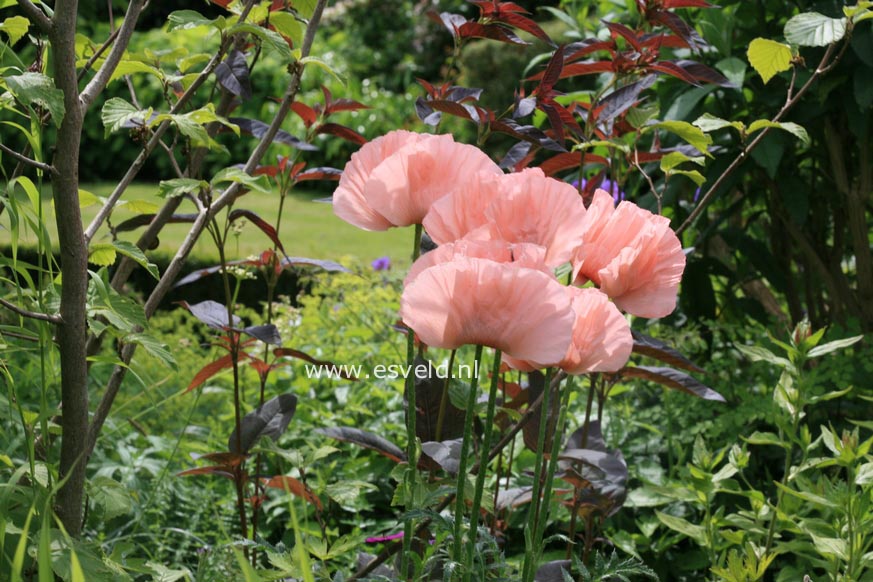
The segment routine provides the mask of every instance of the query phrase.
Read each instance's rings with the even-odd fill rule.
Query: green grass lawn
[[[351,255],[367,263],[381,256],[389,256],[394,264],[408,264],[412,233],[411,229],[392,229],[386,232],[366,232],[351,226],[334,216],[330,204],[315,202],[312,193],[298,192],[286,198],[280,230],[280,238],[288,255],[334,260]],[[231,238],[228,250],[228,259],[241,258],[259,253],[273,245],[270,241],[255,225],[246,224],[239,237]],[[235,207],[253,211],[271,224],[275,224],[279,208],[279,197],[250,192],[236,202]],[[169,224],[163,230],[156,253],[172,255],[188,231],[189,224]],[[156,196],[157,186],[150,184],[134,184],[129,187],[122,200],[129,201],[144,201],[147,205],[159,205],[164,201]],[[193,253],[198,259],[217,261],[218,253],[210,236],[205,233],[196,244]],[[43,193],[43,211],[49,224],[49,233],[56,245],[55,216],[47,185]],[[0,246],[8,246],[10,237],[8,212],[4,212],[0,219]],[[83,184],[81,188],[98,196],[109,196],[113,185],[107,184]],[[35,246],[36,237],[33,232],[22,228],[19,239],[20,246]],[[112,223],[118,224],[136,214],[122,207],[113,214]],[[99,209],[97,204],[82,209],[84,222],[86,227]],[[104,225],[93,242],[110,241],[109,229]],[[121,239],[135,241],[143,228],[119,234]],[[192,203],[186,201],[180,206],[179,213],[191,213],[195,211]]]

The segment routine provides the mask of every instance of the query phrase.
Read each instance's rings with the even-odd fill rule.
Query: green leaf
[[[299,46],[302,42],[304,30],[304,25],[290,13],[286,12],[273,12],[270,16],[270,24],[282,35],[289,38],[294,46]]]
[[[105,134],[108,135],[122,128],[124,124],[134,120],[144,124],[145,119],[151,116],[152,110],[139,110],[134,106],[123,99],[114,96],[106,101],[101,111],[101,118],[105,128]]]
[[[787,21],[784,28],[784,34],[787,41],[793,45],[822,47],[833,43],[843,38],[846,32],[846,18],[831,18],[816,12],[809,12],[796,15]]]
[[[873,462],[869,462],[858,467],[855,477],[855,483],[860,486],[870,485],[873,481]]]
[[[312,64],[322,69],[334,77],[339,82],[345,86],[346,80],[324,61],[318,57],[312,56],[308,56],[303,58],[299,61],[301,65]]]
[[[7,36],[9,40],[9,44],[13,45],[19,41],[28,31],[30,23],[28,19],[22,16],[13,16],[8,18],[7,18],[0,24],[0,28]]]
[[[107,520],[130,513],[133,508],[133,504],[130,494],[122,484],[107,477],[97,476],[91,480],[88,487],[90,498],[102,512],[102,517]]]
[[[779,73],[789,70],[791,66],[792,53],[789,46],[772,40],[760,38],[756,38],[749,45],[747,56],[751,65],[762,78],[765,84],[774,76]]]
[[[661,121],[648,127],[664,129],[678,136],[699,151],[705,155],[709,155],[707,148],[712,142],[712,138],[701,130],[690,123],[683,121]]]
[[[697,170],[679,170],[675,169],[668,172],[669,174],[682,175],[690,179],[698,186],[702,186],[706,182],[706,178]]]
[[[293,4],[293,8],[302,18],[309,19],[313,14],[318,0],[294,0]]]
[[[218,172],[213,178],[211,182],[214,185],[227,182],[238,183],[243,184],[251,190],[266,194],[271,194],[272,192],[267,176],[263,175],[256,177],[250,175],[238,168],[232,167],[228,167]]]
[[[109,243],[98,243],[90,246],[88,262],[100,266],[109,266],[115,263],[116,257],[116,250],[113,244]]]
[[[789,448],[789,445],[781,440],[776,433],[755,431],[753,434],[748,437],[740,437],[749,444],[760,445],[768,445],[777,446],[783,448]]]
[[[39,73],[27,72],[21,75],[6,77],[5,81],[9,90],[20,101],[28,106],[35,104],[48,110],[56,127],[60,127],[65,113],[64,96],[63,91],[56,88],[52,79]]]
[[[78,192],[79,202],[80,209],[89,207],[93,205],[101,202],[101,199],[97,196],[89,191],[84,190],[80,189]]]
[[[217,20],[212,20],[207,18],[198,12],[193,10],[180,10],[169,13],[167,32],[171,32],[177,30],[186,30],[215,24]]]
[[[156,265],[149,262],[147,258],[141,249],[131,242],[120,240],[115,240],[112,245],[117,252],[129,258],[147,270],[156,280],[160,280],[158,269]]]
[[[826,498],[809,492],[802,491],[798,491],[782,484],[781,482],[775,482],[776,486],[784,492],[794,497],[796,497],[820,507],[825,507],[835,509],[840,506],[837,503]]]
[[[138,214],[151,214],[155,213],[159,210],[159,206],[153,202],[137,199],[133,199],[135,200],[123,201],[116,206],[116,208],[124,208],[126,211]]]
[[[670,529],[692,538],[696,542],[702,546],[706,545],[705,529],[701,526],[692,524],[685,519],[656,511],[656,515],[659,521]]]
[[[135,343],[143,347],[148,354],[154,357],[169,367],[175,368],[176,362],[174,356],[170,353],[165,344],[160,343],[157,339],[150,335],[141,333],[125,335],[125,341],[129,343]]]
[[[244,22],[233,25],[229,32],[232,34],[243,32],[249,33],[258,38],[262,41],[262,46],[269,49],[277,54],[282,61],[289,62],[293,60],[292,52],[287,43],[281,35],[276,32],[248,22]]]
[[[743,133],[745,128],[744,124],[738,120],[733,122],[716,117],[708,113],[705,113],[692,123],[692,124],[707,133],[728,127],[732,127]]]
[[[814,348],[807,353],[807,357],[812,358],[819,357],[840,349],[843,349],[852,345],[863,339],[863,335],[837,340],[820,345]]]
[[[736,348],[753,361],[765,361],[783,368],[791,368],[792,366],[791,362],[785,358],[777,356],[765,348],[758,346],[748,346],[741,344],[734,344]]]
[[[342,506],[346,507],[355,508],[356,503],[364,492],[377,489],[371,483],[355,480],[344,480],[327,485],[325,492],[328,496]]]
[[[801,126],[792,122],[775,122],[761,119],[763,120],[757,120],[751,123],[748,128],[748,133],[751,134],[764,128],[774,128],[783,130],[790,133],[799,139],[805,144],[809,144],[810,140],[807,131]]]
[[[667,172],[681,164],[687,162],[691,162],[701,166],[704,166],[704,157],[702,156],[691,157],[679,151],[675,151],[667,154],[660,159],[660,166],[662,171]]]
[[[745,62],[738,58],[734,57],[728,57],[716,63],[716,68],[726,76],[731,83],[733,83],[740,91],[744,83],[747,66]]]
[[[159,185],[158,196],[164,198],[181,196],[187,193],[197,191],[210,185],[206,181],[189,178],[177,178],[168,180],[161,181]]]

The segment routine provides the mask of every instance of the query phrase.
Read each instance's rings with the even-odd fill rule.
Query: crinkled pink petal
[[[566,292],[571,296],[575,317],[572,341],[563,359],[558,366],[568,373],[573,375],[595,372],[613,372],[622,368],[626,363],[632,351],[633,341],[629,325],[618,309],[604,293],[592,288],[565,287]],[[512,368],[527,371],[546,367],[534,361],[524,361],[504,356],[504,361]]]
[[[433,136],[401,130],[397,130],[375,139],[365,144],[354,154],[346,165],[333,198],[333,209],[336,216],[362,229],[376,231],[385,230],[392,226],[391,222],[372,208],[368,200],[366,188],[370,175],[376,167],[403,147]]]
[[[542,271],[549,275],[553,274],[544,261],[545,249],[537,245],[526,243],[515,244],[499,240],[470,240],[465,239],[450,243],[444,244],[424,254],[412,264],[404,281],[404,287],[412,281],[423,271],[436,265],[450,261],[457,257],[480,258],[487,259],[500,263],[508,263],[513,262],[521,266]]]
[[[476,147],[455,142],[450,135],[434,135],[402,148],[374,169],[367,184],[367,200],[371,208],[383,216],[394,226],[406,226],[421,223],[434,202],[445,196],[480,172],[502,175],[502,171],[489,157]]]
[[[472,231],[487,223],[486,209],[499,195],[506,176],[487,172],[474,175],[461,182],[450,194],[434,202],[423,221],[423,225],[428,234],[439,245],[459,240]]]
[[[571,259],[574,250],[580,244],[586,209],[576,189],[564,182],[548,177],[538,168],[530,168],[518,173],[504,176],[500,196],[489,205],[485,212],[494,236],[512,242],[526,242],[541,245],[547,249],[546,263],[555,268]]]
[[[512,263],[499,263],[486,259],[459,257],[425,270],[406,287],[402,295],[400,312],[404,322],[411,327],[424,343],[441,348],[454,349],[466,344],[478,344],[497,348],[513,357],[550,364],[561,361],[570,343],[575,317],[569,296],[561,285],[547,274]]]
[[[597,189],[584,223],[582,244],[578,247],[573,257],[574,277],[578,283],[591,280],[623,310],[641,317],[664,317],[675,309],[678,288],[686,261],[680,242],[670,227],[668,218],[651,213],[625,200],[614,209],[612,196],[603,190]]]

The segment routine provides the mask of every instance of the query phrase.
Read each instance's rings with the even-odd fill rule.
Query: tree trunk
[[[88,398],[86,344],[87,336],[86,301],[88,282],[87,258],[88,252],[84,236],[78,196],[79,183],[78,178],[79,151],[84,112],[79,97],[75,55],[75,35],[78,0],[57,0],[51,33],[53,73],[56,86],[64,92],[65,116],[58,131],[53,161],[56,172],[52,181],[53,200],[55,206],[62,275],[60,312],[62,322],[56,330],[60,353],[62,406],[62,430],[60,476],[65,481],[57,496],[57,512],[68,533],[75,538],[79,535],[82,523],[85,474],[85,457],[88,428]]]

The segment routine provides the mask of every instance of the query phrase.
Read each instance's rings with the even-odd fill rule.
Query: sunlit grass
[[[288,196],[285,201],[280,229],[280,238],[288,255],[335,260],[345,256],[353,256],[365,262],[388,255],[394,263],[407,263],[412,232],[407,229],[393,229],[386,232],[365,232],[334,217],[330,204],[316,202],[313,193],[299,192]],[[246,224],[239,235],[230,239],[228,247],[228,259],[241,258],[259,253],[272,245],[270,241],[255,225]],[[250,192],[236,202],[235,207],[253,211],[269,223],[275,225],[279,209],[279,196]],[[164,227],[156,253],[171,256],[182,242],[188,230],[189,224],[171,224]],[[161,205],[163,200],[158,198],[156,184],[135,184],[129,187],[124,197],[126,201],[141,201],[154,205]],[[218,252],[211,238],[205,233],[195,245],[193,256],[203,260],[218,260]],[[44,213],[52,240],[57,244],[55,216],[47,185],[44,191]],[[83,184],[81,188],[98,196],[108,196],[113,185],[108,183],[96,184]],[[10,238],[8,213],[4,213],[0,218],[0,246],[8,246]],[[36,237],[33,232],[22,227],[19,239],[21,247],[36,246]],[[112,223],[117,225],[136,214],[122,207],[113,213]],[[98,204],[83,208],[83,220],[86,226],[97,213]],[[104,224],[93,242],[108,242],[111,238],[109,228]],[[135,241],[143,229],[118,234],[121,239]],[[184,201],[177,213],[192,213],[196,210],[191,202]]]

